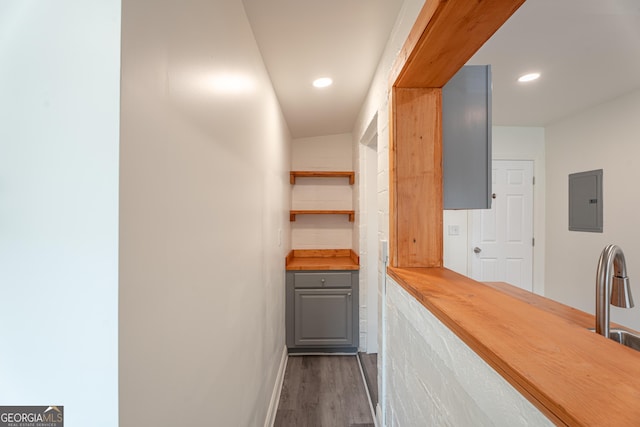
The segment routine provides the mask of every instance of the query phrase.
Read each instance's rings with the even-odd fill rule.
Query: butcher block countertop
[[[504,283],[490,283],[482,284],[444,268],[408,268],[404,269],[389,267],[388,274],[441,321],[551,420],[557,425],[578,426],[640,426],[640,352],[628,348],[587,330],[595,326],[594,316]]]
[[[285,260],[286,270],[359,270],[359,257],[353,250],[349,249],[302,250],[297,249],[290,251]]]

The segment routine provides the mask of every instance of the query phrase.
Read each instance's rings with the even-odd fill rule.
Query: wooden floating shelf
[[[296,221],[296,215],[335,215],[344,214],[349,216],[349,221],[354,223],[355,215],[355,210],[290,210],[290,221]]]
[[[353,171],[290,171],[290,183],[295,185],[296,178],[310,178],[314,177],[321,178],[327,178],[344,177],[349,178],[349,184],[353,185],[355,181],[355,175]]]

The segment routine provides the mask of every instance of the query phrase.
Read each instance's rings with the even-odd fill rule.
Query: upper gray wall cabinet
[[[443,157],[443,179],[444,209],[491,209],[491,74],[490,65],[463,66],[442,89]]]

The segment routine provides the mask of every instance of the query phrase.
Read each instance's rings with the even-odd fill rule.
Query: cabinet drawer
[[[317,288],[328,287],[332,288],[339,287],[351,287],[351,281],[352,273],[348,272],[316,272],[312,273],[294,273],[294,288]]]

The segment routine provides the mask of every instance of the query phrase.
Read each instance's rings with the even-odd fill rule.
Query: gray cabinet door
[[[296,289],[294,306],[295,316],[295,346],[338,346],[342,345],[349,346],[353,344],[352,324],[353,326],[352,293],[351,289]]]
[[[463,66],[442,89],[443,185],[443,197],[444,209],[491,209],[491,75],[489,66]]]

